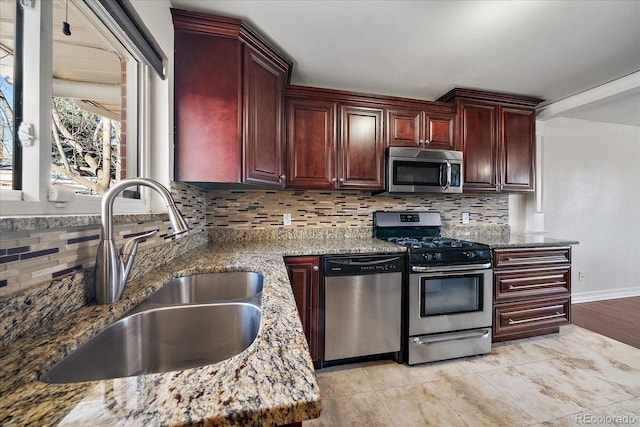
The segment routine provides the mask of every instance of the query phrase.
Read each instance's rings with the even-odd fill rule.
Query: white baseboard
[[[607,290],[575,293],[571,295],[572,304],[576,304],[604,300],[640,296],[640,287],[635,287],[631,288],[624,288]]]

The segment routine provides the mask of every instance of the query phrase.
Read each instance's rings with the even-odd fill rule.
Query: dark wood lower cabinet
[[[570,295],[571,269],[571,249],[567,247],[555,248],[544,247],[540,248],[528,248],[498,249],[494,250],[494,304],[493,341],[498,342],[558,332],[560,325],[570,324],[571,299]]]
[[[324,335],[322,314],[323,312],[321,302],[322,300],[320,282],[320,257],[314,256],[301,256],[299,257],[285,257],[284,259],[304,331],[309,347],[311,357],[315,368],[321,368],[322,362]]]
[[[509,336],[509,339],[513,339],[516,334],[527,334],[527,336],[532,336],[531,332],[536,332],[536,335],[540,335],[540,331],[556,328],[553,332],[557,332],[557,329],[560,325],[569,324],[570,302],[569,296],[551,299],[539,299],[531,301],[508,303],[496,305],[494,312],[494,337],[504,337]]]

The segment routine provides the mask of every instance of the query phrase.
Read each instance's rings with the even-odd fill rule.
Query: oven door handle
[[[446,273],[447,272],[471,271],[481,269],[487,269],[491,268],[492,263],[488,263],[480,264],[445,266],[434,266],[430,267],[418,266],[412,266],[411,268],[413,272],[421,273],[442,272]]]
[[[411,340],[413,344],[422,345],[430,345],[443,343],[448,342],[482,338],[483,339],[488,337],[490,333],[490,330],[481,330],[483,331],[467,334],[462,334],[457,336],[451,337],[451,336],[440,338],[436,338],[432,337],[426,338],[415,337]]]

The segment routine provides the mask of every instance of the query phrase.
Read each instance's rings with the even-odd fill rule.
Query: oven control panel
[[[491,249],[482,249],[480,250],[441,250],[419,251],[414,250],[410,252],[410,261],[412,265],[447,265],[491,262]]]

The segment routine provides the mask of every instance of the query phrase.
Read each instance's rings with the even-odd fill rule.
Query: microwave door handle
[[[439,181],[442,188],[445,189],[449,188],[449,187],[451,183],[451,174],[452,168],[450,162],[449,162],[445,160],[441,165],[440,168],[440,177]],[[443,185],[443,175],[445,164],[446,166],[446,181]]]

